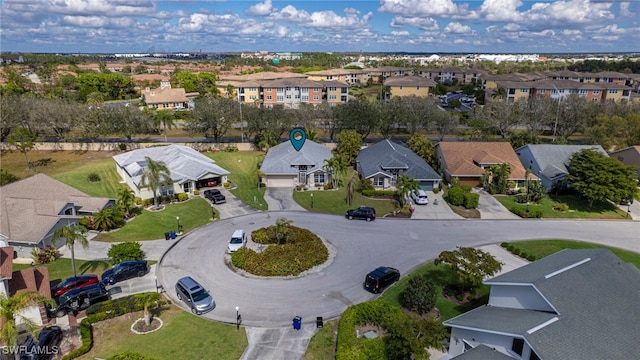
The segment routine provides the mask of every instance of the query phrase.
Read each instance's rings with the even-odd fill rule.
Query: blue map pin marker
[[[307,137],[305,132],[304,129],[300,128],[295,128],[290,131],[290,133],[289,138],[291,142],[292,145],[296,151],[300,151],[303,146],[305,142]]]

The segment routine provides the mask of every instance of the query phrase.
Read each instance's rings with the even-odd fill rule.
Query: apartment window
[[[329,95],[328,98],[329,100],[333,100],[337,99],[337,96],[335,95]]]
[[[314,92],[318,92],[321,90],[317,87],[314,87],[313,90]]]
[[[512,347],[511,350],[521,356],[523,351],[524,344],[524,340],[519,338],[514,338],[512,343]]]
[[[272,100],[272,95],[267,95],[266,98],[268,100]]]
[[[586,95],[587,93],[588,92],[584,89],[580,89],[579,92],[580,95]]]
[[[169,104],[167,103],[163,103],[163,108],[167,109],[168,107],[169,109]]]
[[[282,88],[277,88],[277,92],[280,93],[281,93],[285,90]]]
[[[616,89],[609,89],[609,94],[617,94],[618,92],[618,90]]]
[[[373,182],[375,187],[384,187],[384,177],[374,177]]]
[[[593,90],[593,94],[599,94],[599,90],[595,89],[597,90]]]
[[[418,86],[417,85],[416,90],[420,90],[420,86]]]
[[[314,174],[314,183],[319,184],[324,184],[325,182],[325,174],[323,173],[318,173]]]
[[[249,98],[251,100],[255,100],[257,99],[257,95],[250,95]]]
[[[335,91],[338,89],[335,87],[329,87],[329,91]]]
[[[592,77],[586,77],[585,80],[587,81],[591,81],[592,79]]]
[[[528,93],[529,91],[529,89],[527,88],[521,88],[520,91],[522,93]]]
[[[255,92],[259,90],[255,87],[251,87],[250,89],[249,87],[249,91]]]
[[[272,88],[268,87],[269,88],[265,88],[265,91],[270,92],[272,91]]]
[[[155,109],[159,108],[158,107],[158,104],[154,104],[151,106]]]
[[[300,97],[300,95],[296,93],[294,96],[295,99],[299,99]]]
[[[291,100],[291,95],[289,94],[287,94],[286,97],[287,100]]]
[[[319,100],[319,95],[314,95],[313,98],[313,100]]]
[[[552,90],[551,91],[552,94],[557,94],[558,92],[558,90],[554,89]]]
[[[301,98],[301,99],[303,102],[307,102],[309,101],[309,97],[307,95],[303,95]]]
[[[277,95],[277,102],[283,102],[284,100],[284,99],[283,95]]]
[[[592,98],[591,101],[595,103],[596,102],[599,100],[596,98]]]
[[[541,94],[545,94],[546,93],[546,89],[540,89],[539,92]]]
[[[305,87],[303,87],[302,89],[301,87],[301,92],[303,93],[307,93],[309,92],[309,88]]]
[[[400,86],[399,89],[402,90],[403,88],[403,86]]]

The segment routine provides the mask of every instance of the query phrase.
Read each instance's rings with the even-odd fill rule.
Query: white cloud
[[[271,13],[268,17],[271,20],[291,22],[299,26],[335,31],[336,32],[347,30],[361,29],[368,27],[368,21],[373,14],[370,12],[359,18],[360,12],[351,8],[344,9],[346,16],[340,16],[330,10],[319,11],[310,13],[304,10],[299,10],[292,5],[288,5],[279,11]]]
[[[402,27],[411,26],[416,27],[420,29],[432,31],[430,30],[438,30],[439,28],[437,21],[432,18],[409,17],[405,17],[395,16],[391,22],[390,27]]]
[[[259,3],[255,5],[251,6],[245,10],[245,14],[252,16],[265,16],[269,15],[272,11],[273,9],[271,0],[265,0],[265,2],[263,3]]]
[[[620,16],[625,17],[633,17],[634,15],[633,11],[631,11],[629,2],[621,2],[619,6],[620,6]]]
[[[391,35],[396,36],[400,36],[405,37],[403,36],[408,36],[411,34],[407,31],[393,31],[392,30]]]
[[[467,25],[463,25],[457,22],[451,22],[445,27],[443,31],[446,33],[461,34],[470,34],[473,32],[471,28]]]
[[[451,0],[382,0],[378,11],[388,13],[400,15],[406,17],[439,16],[448,16],[459,15],[461,12],[458,6]]]
[[[613,3],[597,2],[592,2],[588,0],[570,0],[568,1],[558,1],[551,3],[535,3],[524,15],[526,21],[539,26],[553,27],[581,24],[597,24],[614,20],[614,14],[609,10]]]
[[[480,7],[479,13],[487,20],[494,22],[520,22],[522,18],[521,14],[517,10],[523,3],[519,0],[485,0]]]
[[[508,23],[510,24],[506,24],[503,28],[508,31],[517,31],[521,29],[521,26],[518,24],[512,23]]]

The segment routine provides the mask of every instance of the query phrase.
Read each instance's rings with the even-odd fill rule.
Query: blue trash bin
[[[176,239],[176,233],[175,231],[171,231],[170,236],[172,240],[175,239]]]
[[[293,329],[298,330],[300,330],[301,326],[301,324],[302,318],[299,316],[295,316],[292,321],[293,321]]]

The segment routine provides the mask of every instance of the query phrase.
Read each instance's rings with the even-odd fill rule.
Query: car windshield
[[[240,238],[231,238],[230,243],[233,244],[240,244],[242,243],[242,239]]]
[[[69,295],[67,294],[63,294],[56,298],[55,300],[58,305],[63,304],[69,299]]]
[[[193,301],[196,302],[206,299],[209,296],[206,290],[202,289],[193,294]]]

